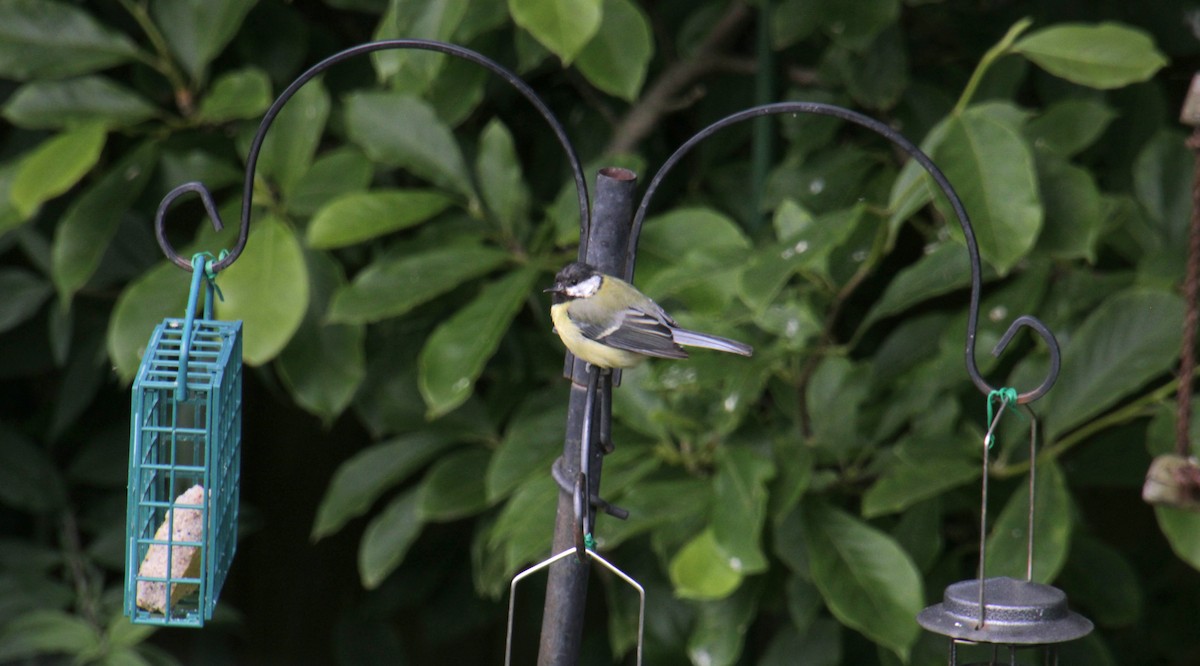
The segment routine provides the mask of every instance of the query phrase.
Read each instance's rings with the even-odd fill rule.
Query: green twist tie
[[[987,397],[987,427],[990,433],[993,428],[993,401],[999,401],[1000,405],[1017,404],[1018,396],[1016,389],[1011,387],[1002,387],[1002,388],[990,391]],[[989,449],[994,445],[995,437],[989,437],[987,445]]]
[[[229,253],[227,249],[222,249],[216,257],[211,253],[206,251],[197,253],[193,256],[193,263],[197,257],[206,257],[207,259],[204,264],[204,273],[209,283],[213,288],[218,299],[223,302],[223,294],[220,289],[216,284],[217,272],[213,270],[214,263],[225,259]]]
[[[584,537],[584,544],[586,549],[594,551],[595,549],[596,543],[592,534],[587,532]]]

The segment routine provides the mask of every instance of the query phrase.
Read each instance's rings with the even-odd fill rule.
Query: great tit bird
[[[688,354],[680,345],[699,347],[748,356],[752,355],[752,347],[730,339],[680,328],[662,308],[628,282],[602,273],[588,263],[574,262],[567,265],[556,274],[554,286],[543,291],[554,294],[551,313],[556,332],[566,346],[576,357],[601,368],[630,368],[650,357],[678,359],[688,358]]]

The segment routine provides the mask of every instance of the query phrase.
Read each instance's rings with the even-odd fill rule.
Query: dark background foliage
[[[291,80],[322,57],[371,39],[422,37],[462,43],[520,73],[563,121],[591,176],[602,165],[630,166],[646,181],[679,143],[724,114],[774,100],[824,101],[860,110],[897,128],[935,157],[966,201],[986,264],[978,362],[992,382],[1024,390],[1040,380],[1049,357],[1044,344],[1025,334],[998,360],[986,353],[1018,314],[1034,313],[1051,325],[1063,347],[1063,376],[1037,408],[1041,432],[1034,579],[1062,587],[1098,630],[1066,648],[1064,663],[1191,664],[1200,658],[1194,623],[1200,591],[1200,516],[1141,502],[1140,485],[1152,456],[1171,450],[1192,162],[1176,114],[1195,68],[1200,7],[1188,2],[885,0],[660,1],[134,0],[101,3],[0,0],[0,663],[498,663],[502,657],[507,585],[513,573],[547,555],[556,491],[547,469],[560,450],[567,390],[542,288],[575,251],[579,220],[566,160],[542,119],[510,88],[468,63],[412,52],[381,54],[340,65],[300,91],[274,125],[256,172],[252,234],[245,254],[220,277],[219,318],[244,320],[247,371],[240,547],[215,618],[200,631],[135,628],[121,614],[129,382],[154,324],[185,309],[187,273],[165,262],[153,238],[152,217],[163,194],[184,181],[201,180],[215,193],[227,231],[215,234],[194,199],[175,205],[166,222],[175,247],[216,252],[233,244],[247,147],[265,109]],[[951,582],[973,576],[978,550],[978,460],[986,407],[962,368],[969,269],[957,224],[917,169],[877,136],[830,118],[786,117],[732,127],[706,142],[663,183],[642,236],[636,282],[688,325],[753,342],[751,361],[705,353],[628,372],[615,402],[618,450],[605,462],[604,494],[633,512],[629,521],[599,520],[599,548],[648,587],[647,661],[653,664],[944,664],[944,640],[920,631],[912,618]],[[1024,576],[1028,422],[1005,415],[993,454],[988,574]],[[628,590],[599,574],[593,578],[582,664],[631,662],[636,607]],[[518,607],[518,664],[531,661],[541,590],[530,582]]]

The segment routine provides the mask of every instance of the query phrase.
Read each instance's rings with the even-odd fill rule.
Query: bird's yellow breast
[[[628,368],[638,365],[646,358],[642,355],[608,346],[585,337],[580,331],[578,326],[570,320],[567,310],[568,303],[560,303],[552,306],[551,313],[556,332],[567,348],[577,357],[593,365],[604,368]]]

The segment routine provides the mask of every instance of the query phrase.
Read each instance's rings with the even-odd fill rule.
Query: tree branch
[[[639,101],[631,107],[616,127],[604,154],[626,153],[633,152],[638,144],[651,132],[665,114],[680,108],[679,98],[698,79],[728,62],[722,52],[725,47],[741,30],[752,15],[751,7],[739,0],[732,3],[726,13],[716,23],[692,56],[669,65],[648,88]],[[691,97],[693,103],[697,95],[693,93]]]

